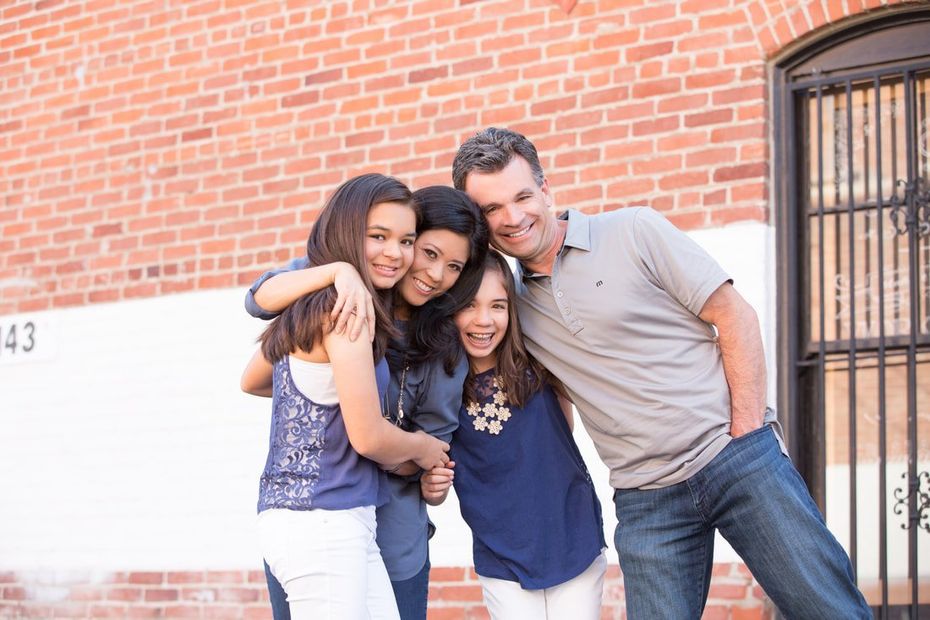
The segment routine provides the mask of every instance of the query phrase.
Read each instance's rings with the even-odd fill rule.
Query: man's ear
[[[541,192],[543,193],[547,207],[551,209],[553,205],[552,195],[549,187],[548,178],[544,177],[542,184],[540,186]]]

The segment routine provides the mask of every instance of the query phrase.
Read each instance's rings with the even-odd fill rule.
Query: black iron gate
[[[781,309],[781,410],[788,410],[792,452],[834,532],[851,556],[860,587],[879,618],[930,618],[930,16],[924,11],[896,15],[844,32],[781,65],[776,72],[776,125],[783,130],[775,177],[782,177],[779,206]]]

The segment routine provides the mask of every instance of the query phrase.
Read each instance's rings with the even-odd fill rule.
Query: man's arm
[[[737,438],[762,426],[766,404],[766,370],[759,322],[754,310],[729,283],[723,283],[706,301],[699,315],[702,320],[715,326],[718,332],[718,341],[731,400],[731,436]]]

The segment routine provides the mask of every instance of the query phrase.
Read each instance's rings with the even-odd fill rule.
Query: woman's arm
[[[384,466],[383,468],[389,473],[394,475],[403,477],[412,476],[420,472],[421,468],[412,461],[410,460],[395,466],[390,467]]]
[[[324,330],[323,345],[332,364],[336,389],[349,440],[355,450],[360,454],[379,463],[396,464],[411,460],[424,469],[430,469],[448,462],[448,444],[421,431],[411,433],[401,430],[382,417],[376,384],[372,354],[366,325],[363,325],[362,337],[353,342],[348,335]]]
[[[372,297],[354,267],[342,261],[318,266],[302,268],[280,272],[260,282],[255,290],[250,290],[254,304],[260,308],[263,316],[269,316],[279,313],[304,295],[332,286],[336,288],[337,298],[331,317],[336,322],[335,329],[340,334],[348,325],[351,338],[357,338],[363,324],[368,323],[369,333],[373,333],[375,319]]]
[[[411,372],[423,373],[415,394],[405,391],[405,397],[412,397],[413,402],[408,402],[406,408],[414,429],[420,430],[449,443],[453,433],[458,427],[458,414],[462,399],[462,387],[468,371],[467,358],[463,355],[451,376],[446,373],[441,360],[432,360],[412,369]],[[398,465],[396,469],[387,466],[389,473],[400,476],[412,476],[420,473],[420,468],[410,462]],[[401,389],[406,389],[406,381],[401,380]]]
[[[272,396],[273,380],[273,366],[263,355],[260,347],[253,355],[246,367],[242,375],[240,382],[240,386],[243,391],[252,395],[270,397]]]

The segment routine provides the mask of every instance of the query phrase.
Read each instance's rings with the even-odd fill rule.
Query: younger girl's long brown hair
[[[404,184],[394,178],[379,174],[365,174],[349,180],[339,187],[326,203],[310,233],[307,243],[307,255],[311,267],[340,261],[349,263],[355,268],[373,297],[376,321],[373,349],[375,360],[382,358],[390,337],[395,334],[389,300],[390,291],[376,291],[370,279],[365,254],[365,242],[368,212],[377,203],[391,202],[411,205],[411,192]],[[309,351],[321,340],[324,329],[330,328],[329,316],[336,299],[335,289],[331,286],[300,298],[283,311],[266,329],[260,338],[262,353],[268,361],[275,362],[295,350]]]
[[[496,376],[509,401],[516,406],[522,406],[548,382],[561,394],[562,386],[525,348],[516,308],[516,292],[512,271],[503,256],[495,250],[489,250],[484,263],[484,272],[494,271],[500,274],[508,301],[508,327],[502,340],[497,348]],[[474,371],[470,368],[463,390],[463,399],[466,403],[476,401],[474,382]]]

